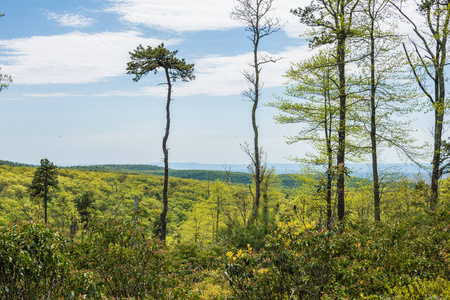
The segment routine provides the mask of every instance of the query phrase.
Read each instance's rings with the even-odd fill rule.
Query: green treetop
[[[57,176],[58,168],[51,162],[47,158],[40,160],[40,165],[35,171],[33,180],[29,188],[30,198],[41,198],[44,204],[45,218],[45,223],[47,223],[47,209],[48,203],[51,199],[50,194],[50,190],[58,187],[58,181]]]

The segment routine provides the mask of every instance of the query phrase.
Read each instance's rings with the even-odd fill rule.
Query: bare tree
[[[282,26],[281,21],[271,15],[273,0],[236,0],[236,5],[230,16],[231,18],[239,21],[244,24],[245,30],[250,32],[249,38],[253,46],[253,61],[248,64],[252,67],[252,71],[243,71],[244,76],[249,83],[249,89],[243,93],[243,97],[253,102],[252,113],[252,125],[254,133],[254,140],[253,151],[245,151],[250,156],[254,170],[255,192],[252,210],[248,221],[249,226],[256,217],[260,203],[261,191],[261,183],[263,180],[261,172],[261,151],[259,143],[258,127],[256,123],[256,111],[258,107],[261,95],[262,84],[260,81],[260,73],[264,64],[276,62],[279,59],[266,55],[260,55],[259,50],[260,40],[265,37],[277,32]]]

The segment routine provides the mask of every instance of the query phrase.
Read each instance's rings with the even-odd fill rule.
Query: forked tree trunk
[[[255,182],[255,196],[253,199],[253,205],[252,209],[251,214],[248,221],[248,225],[251,225],[256,218],[260,204],[261,192],[261,174],[259,142],[259,136],[258,127],[256,121],[256,111],[258,107],[259,99],[259,92],[260,68],[258,60],[259,33],[254,33],[257,35],[254,37],[253,66],[254,66],[255,78],[253,87],[254,91],[254,95],[252,111],[252,126],[254,133],[254,160],[255,176],[254,180]],[[259,28],[258,20],[255,28]],[[256,19],[259,20],[258,16]],[[259,7],[256,8],[259,10]]]

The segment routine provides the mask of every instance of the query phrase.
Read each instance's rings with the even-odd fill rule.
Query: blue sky
[[[252,49],[243,26],[228,17],[235,3],[231,0],[28,0],[18,1],[4,1],[1,12],[6,14],[1,18],[0,59],[1,72],[11,75],[14,81],[10,88],[0,93],[0,134],[1,138],[0,159],[37,164],[44,156],[57,164],[142,163],[160,162],[162,157],[161,143],[165,124],[165,86],[157,85],[165,80],[159,75],[151,74],[137,83],[125,71],[130,54],[139,44],[156,46],[162,42],[171,50],[179,50],[178,56],[195,65],[196,80],[189,83],[177,83],[173,93],[171,134],[169,140],[169,161],[182,162],[248,164],[247,156],[240,150],[240,143],[252,141],[251,114],[251,103],[242,100],[241,92],[248,86],[241,72],[247,69]],[[310,56],[307,45],[299,36],[305,29],[288,10],[309,4],[308,0],[274,0],[274,15],[286,22],[284,29],[262,40],[261,50],[283,59],[275,64],[265,66],[261,73],[264,84],[262,103],[267,103],[283,93],[285,80],[282,76],[292,63]],[[261,144],[267,153],[269,161],[276,163],[286,163],[289,156],[303,156],[309,149],[307,144],[286,145],[284,136],[296,135],[301,125],[278,125],[273,122],[274,109],[261,106],[258,112]]]

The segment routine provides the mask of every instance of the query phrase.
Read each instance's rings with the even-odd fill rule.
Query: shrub
[[[63,287],[69,278],[70,265],[67,259],[67,249],[68,241],[59,234],[48,227],[34,222],[11,225],[0,229],[0,299],[37,299],[41,298],[52,299],[65,296],[69,291]]]
[[[450,275],[450,258],[448,249],[450,245],[450,213],[446,211],[438,211],[427,216],[427,221],[407,220],[392,222],[367,224],[343,220],[333,230],[305,229],[294,223],[280,223],[276,232],[267,238],[263,251],[255,252],[250,248],[227,253],[226,275],[236,298],[249,299],[290,299],[294,297],[298,299],[352,299],[359,298],[388,297],[394,287],[397,294],[402,295],[406,291],[418,286],[426,292],[436,291],[436,283],[427,280],[441,276],[447,283]]]
[[[119,299],[129,298],[140,299],[182,299],[196,298],[191,292],[190,287],[185,284],[191,282],[183,279],[194,272],[175,263],[172,253],[164,244],[148,237],[146,230],[133,221],[120,220],[111,222],[104,222],[92,221],[86,231],[81,243],[74,246],[73,252],[75,261],[75,265],[78,270],[92,271],[92,282],[88,285],[84,285],[85,289],[79,292],[88,297],[96,297],[99,289],[107,297],[111,297]]]
[[[410,284],[402,286],[394,287],[390,291],[394,299],[409,299],[413,300],[426,299],[450,299],[450,280],[439,277],[435,279],[425,279],[417,278],[413,280]]]

